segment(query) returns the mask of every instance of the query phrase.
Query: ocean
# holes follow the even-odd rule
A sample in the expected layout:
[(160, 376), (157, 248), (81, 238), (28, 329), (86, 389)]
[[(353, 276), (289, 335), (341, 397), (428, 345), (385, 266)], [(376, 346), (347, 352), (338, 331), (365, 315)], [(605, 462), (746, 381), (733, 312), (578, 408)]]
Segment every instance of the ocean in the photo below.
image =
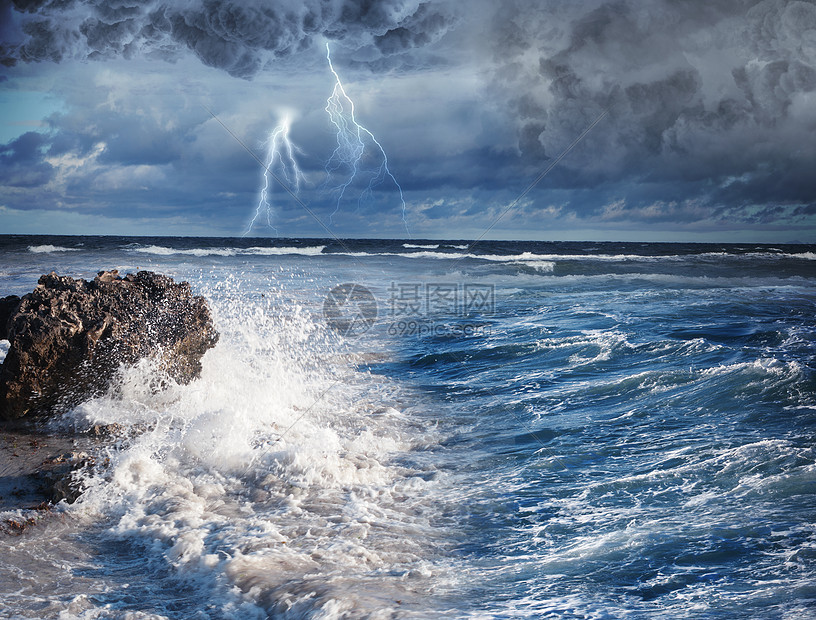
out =
[[(82, 619), (329, 618), (816, 618), (816, 245), (512, 242), (225, 238), (0, 236), (0, 295), (28, 293), (44, 272), (91, 279), (101, 269), (153, 270), (187, 282), (209, 301), (221, 341), (204, 356), (202, 377), (192, 383), (155, 390), (161, 371), (148, 361), (121, 369), (112, 387), (51, 422), (55, 432), (117, 422), (143, 431), (99, 448), (96, 467), (83, 473), (86, 492), (72, 505), (60, 504), (20, 536), (0, 536), (0, 617)], [(24, 514), (19, 509), (0, 515), (0, 521)]]

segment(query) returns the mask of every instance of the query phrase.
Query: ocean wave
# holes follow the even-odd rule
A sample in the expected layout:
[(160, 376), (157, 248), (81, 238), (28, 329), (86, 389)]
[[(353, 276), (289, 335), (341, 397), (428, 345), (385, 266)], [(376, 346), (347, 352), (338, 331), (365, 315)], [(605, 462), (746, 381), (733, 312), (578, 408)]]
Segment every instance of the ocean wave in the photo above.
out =
[(374, 256), (402, 257), (406, 258), (421, 259), (458, 260), (465, 259), (482, 260), (494, 262), (505, 262), (509, 263), (518, 262), (549, 262), (555, 258), (565, 258), (557, 255), (543, 255), (526, 252), (520, 254), (506, 255), (499, 255), (464, 253), (448, 252), (419, 251), (406, 253), (402, 252), (333, 252), (336, 254), (359, 257)]
[(771, 248), (778, 251), (754, 252), (749, 252), (736, 254), (723, 251), (719, 252), (708, 252), (697, 255), (690, 255), (691, 257), (695, 256), (717, 258), (726, 257), (736, 259), (789, 259), (812, 260), (816, 260), (816, 253), (812, 252), (789, 253), (775, 248)]
[[(365, 251), (343, 252), (331, 252), (332, 255), (349, 256), (362, 258), (375, 257), (395, 257), (418, 260), (463, 261), (478, 261), (526, 267), (544, 275), (552, 274), (557, 264), (568, 265), (572, 263), (598, 263), (602, 264), (631, 263), (642, 265), (672, 265), (700, 261), (737, 261), (744, 261), (762, 259), (777, 260), (788, 258), (809, 259), (816, 254), (811, 253), (791, 254), (732, 254), (715, 252), (701, 254), (653, 256), (633, 254), (565, 254), (525, 252), (514, 254), (483, 254), (468, 252), (445, 251), (445, 246), (440, 246), (439, 250), (427, 249), (408, 252), (373, 252)], [(641, 273), (636, 276), (626, 275), (625, 277), (647, 278), (652, 275), (659, 279), (666, 277), (666, 274), (650, 274)], [(707, 276), (694, 279), (705, 281)], [(683, 279), (690, 278), (684, 274)], [(669, 276), (674, 279), (679, 276)]]
[(554, 270), (556, 262), (552, 261), (546, 261), (533, 260), (529, 261), (516, 261), (516, 264), (520, 264), (533, 269), (536, 271), (543, 273), (552, 273)]
[[(407, 253), (399, 252), (334, 252), (334, 254), (343, 254), (360, 257), (371, 256), (394, 256), (410, 258), (422, 258), (448, 260), (471, 259), (498, 262), (575, 260), (619, 261), (633, 261), (682, 260), (689, 257), (681, 255), (663, 256), (628, 255), (602, 255), (584, 254), (580, 255), (564, 254), (540, 254), (528, 251), (517, 254), (486, 254), (436, 251), (427, 250)], [(444, 246), (451, 248), (466, 249), (470, 246)], [(416, 246), (417, 248), (422, 247), (430, 248), (430, 246)]]
[(312, 256), (322, 254), (326, 246), (311, 246), (309, 247), (253, 247), (240, 251), (241, 254), (268, 255), (297, 255)]
[(634, 254), (581, 254), (553, 253), (541, 254), (527, 251), (519, 254), (482, 254), (470, 252), (466, 253), (435, 251), (454, 248), (465, 250), (471, 246), (461, 245), (462, 246), (402, 244), (404, 248), (423, 250), (409, 253), (395, 252), (337, 252), (335, 253), (357, 256), (397, 256), (411, 258), (443, 259), (454, 260), (467, 258), (501, 262), (532, 261), (587, 261), (610, 262), (646, 262), (650, 263), (691, 261), (698, 259), (720, 259), (743, 260), (770, 259), (789, 259), (816, 260), (816, 252), (788, 253), (763, 252), (733, 253), (724, 251), (693, 254), (648, 255)]
[(28, 246), (28, 251), (34, 253), (42, 253), (63, 252), (67, 252), (78, 251), (78, 248), (69, 248), (60, 246), (48, 245)]
[[(613, 282), (631, 285), (637, 282), (645, 283), (650, 282), (657, 286), (668, 287), (679, 290), (724, 290), (738, 289), (751, 290), (758, 286), (763, 286), (782, 291), (792, 291), (812, 285), (812, 279), (801, 276), (784, 277), (767, 275), (762, 277), (740, 276), (716, 276), (657, 273), (638, 273), (564, 274), (560, 275), (548, 274), (540, 274), (535, 276), (536, 281), (547, 281), (563, 286), (581, 285), (582, 284), (595, 287), (607, 285)], [(512, 284), (516, 286), (525, 284), (532, 275), (528, 274), (505, 275), (501, 283), (505, 286)]]
[(420, 258), (449, 260), (451, 259), (455, 260), (463, 258), (471, 258), (474, 256), (467, 254), (451, 253), (428, 251), (417, 251), (419, 252), (403, 253), (378, 253), (378, 255), (387, 256), (396, 256), (408, 258)]
[(130, 248), (134, 251), (142, 253), (164, 256), (177, 255), (188, 255), (200, 257), (207, 256), (220, 256), (224, 257), (246, 255), (262, 256), (297, 255), (311, 256), (321, 254), (325, 246), (297, 247), (251, 247), (246, 249), (238, 248), (201, 248), (181, 249), (152, 245), (148, 246)]
[(762, 375), (769, 375), (788, 379), (799, 377), (802, 373), (802, 367), (800, 363), (796, 361), (784, 361), (774, 358), (761, 358), (751, 362), (740, 362), (729, 364), (722, 364), (718, 366), (705, 369), (702, 372), (703, 376), (716, 376), (737, 373), (744, 373)]
[(461, 245), (441, 244), (419, 244), (403, 243), (402, 246), (407, 249), (441, 249), (439, 248), (454, 249), (465, 250), (469, 248), (468, 244)]
[[(483, 254), (476, 252), (463, 252), (454, 250), (467, 250), (470, 246), (462, 245), (403, 243), (401, 247), (413, 251), (405, 252), (373, 251), (331, 251), (330, 255), (361, 257), (392, 257), (439, 260), (475, 260), (506, 263), (523, 263), (542, 272), (551, 272), (556, 261), (669, 263), (698, 260), (723, 259), (730, 260), (783, 259), (816, 260), (816, 252), (791, 253), (753, 252), (738, 254), (722, 251), (693, 254), (652, 255), (630, 254), (580, 254), (523, 252), (516, 254)], [(255, 246), (247, 248), (220, 247), (180, 249), (164, 246), (150, 245), (127, 248), (137, 252), (162, 256), (183, 255), (202, 257), (207, 256), (275, 256), (290, 255), (317, 256), (325, 253), (326, 245), (299, 247), (267, 247)], [(28, 247), (30, 252), (76, 251), (76, 249), (49, 245)]]
[[(349, 369), (312, 315), (305, 311), (286, 316), (263, 312), (263, 305), (214, 301), (221, 338), (217, 346), (205, 355), (201, 377), (193, 385), (170, 385), (161, 393), (150, 389), (159, 364), (146, 361), (121, 371), (115, 390), (77, 406), (70, 418), (80, 428), (99, 423), (140, 424), (152, 428), (112, 455), (105, 474), (87, 474), (88, 489), (73, 509), (75, 513), (115, 515), (108, 535), (143, 545), (151, 568), (155, 566), (207, 594), (208, 609), (223, 612), (242, 604), (243, 617), (275, 617), (294, 611), (293, 617), (311, 617), (328, 606), (340, 605), (338, 617), (370, 617), (392, 600), (411, 601), (439, 575), (431, 560), (440, 530), (431, 524), (440, 501), (434, 467), (412, 462), (409, 454), (418, 445), (432, 445), (439, 440), (430, 424), (424, 431), (380, 394), (386, 381), (371, 382), (368, 374)], [(372, 568), (388, 567), (378, 578), (376, 591), (366, 589)], [(327, 368), (326, 359), (338, 359), (340, 366)], [(333, 579), (342, 574), (344, 586)]]
[(176, 254), (197, 256), (199, 257), (211, 255), (224, 256), (234, 256), (237, 250), (225, 248), (195, 248), (182, 250), (168, 247), (151, 245), (151, 246), (133, 248), (134, 251), (142, 253), (167, 256)]
[(628, 341), (626, 334), (620, 332), (601, 330), (584, 330), (581, 334), (561, 337), (550, 337), (538, 340), (533, 345), (536, 351), (577, 350), (566, 359), (570, 368), (590, 364), (596, 362), (609, 360), (615, 351), (623, 349), (632, 349), (634, 345)]

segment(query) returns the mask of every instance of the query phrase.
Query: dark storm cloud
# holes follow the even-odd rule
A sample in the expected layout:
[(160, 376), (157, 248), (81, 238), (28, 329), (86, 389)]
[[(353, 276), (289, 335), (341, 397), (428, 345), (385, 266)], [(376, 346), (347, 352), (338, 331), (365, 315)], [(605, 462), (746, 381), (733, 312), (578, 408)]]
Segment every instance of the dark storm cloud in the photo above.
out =
[(8, 144), (0, 145), (0, 184), (13, 187), (30, 188), (45, 184), (52, 178), (53, 172), (52, 166), (44, 160), (45, 151), (49, 145), (46, 137), (37, 132), (26, 132)]
[[(358, 106), (359, 119), (379, 137), (416, 217), (434, 221), (429, 231), (473, 227), (511, 201), (604, 110), (608, 115), (514, 210), (520, 231), (545, 230), (542, 218), (565, 226), (703, 228), (713, 221), (736, 226), (796, 225), (816, 216), (816, 140), (816, 3), (791, 0), (577, 0), (472, 0), (278, 0), (274, 1), (152, 0), (0, 0), (0, 60), (10, 66), (10, 90), (59, 90), (64, 104), (33, 132), (0, 147), (0, 180), (8, 206), (22, 211), (38, 205), (133, 214), (153, 213), (206, 218), (239, 230), (256, 203), (261, 173), (257, 163), (197, 104), (203, 100), (259, 156), (265, 151), (264, 139), (284, 108), (295, 110), (292, 134), (308, 178), (303, 199), (326, 219), (336, 206), (324, 190), (324, 163), (336, 140), (323, 109), (332, 84), (321, 42), (330, 40), (334, 62)], [(355, 213), (363, 236), (388, 218), (376, 215), (400, 209), (391, 184), (382, 183), (369, 202), (342, 204), (341, 214)], [(275, 204), (284, 226), (308, 220), (299, 205), (283, 194)], [(103, 64), (76, 61), (122, 59)]]
[(767, 202), (800, 203), (816, 201), (816, 142), (810, 138), (816, 126), (816, 7), (813, 2), (726, 0), (668, 0), (645, 3), (626, 0), (573, 3), (518, 1), (505, 4), (494, 19), (495, 92), (507, 97), (517, 117), (518, 145), (523, 159), (533, 166), (557, 155), (605, 109), (610, 113), (564, 164), (572, 174), (562, 176), (564, 184), (620, 185), (622, 193), (637, 183), (663, 184), (666, 192), (679, 189), (713, 204), (744, 205)]
[(415, 49), (439, 39), (455, 21), (450, 11), (440, 4), (419, 0), (281, 0), (274, 2), (229, 2), (206, 0), (180, 3), (176, 2), (121, 0), (16, 0), (5, 3), (1, 12), (4, 18), (0, 61), (9, 66), (17, 62), (56, 61), (75, 59), (144, 56), (174, 61), (184, 49), (194, 53), (205, 65), (222, 69), (234, 76), (249, 78), (277, 59), (311, 47), (316, 37), (338, 41), (373, 63), (382, 62), (383, 58)]
[(39, 209), (67, 209), (82, 213), (105, 213), (117, 218), (174, 217), (180, 214), (193, 219), (209, 218), (217, 226), (219, 218), (228, 215), (225, 204), (240, 203), (242, 213), (254, 199), (259, 174), (257, 165), (234, 139), (224, 139), (222, 130), (204, 113), (174, 118), (172, 123), (161, 122), (149, 112), (157, 99), (123, 109), (119, 106), (80, 106), (68, 113), (53, 114), (46, 121), (46, 131), (28, 132), (0, 147), (0, 179), (4, 205), (22, 212)]

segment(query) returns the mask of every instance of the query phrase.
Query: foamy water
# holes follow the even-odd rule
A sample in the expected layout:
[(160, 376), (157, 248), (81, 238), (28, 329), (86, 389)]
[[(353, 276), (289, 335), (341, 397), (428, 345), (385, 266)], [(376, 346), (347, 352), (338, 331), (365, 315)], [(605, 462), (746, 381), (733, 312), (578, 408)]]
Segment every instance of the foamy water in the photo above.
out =
[(289, 311), (284, 321), (275, 305), (267, 302), (262, 308), (233, 304), (219, 308), (218, 325), (225, 342), (207, 355), (201, 381), (155, 395), (144, 393), (152, 371), (148, 367), (131, 370), (114, 396), (87, 403), (74, 412), (84, 424), (119, 421), (156, 425), (114, 458), (112, 466), (81, 501), (82, 509), (116, 517), (110, 534), (143, 545), (155, 553), (183, 579), (212, 592), (223, 613), (232, 612), (265, 618), (267, 613), (285, 613), (297, 617), (319, 611), (327, 618), (345, 612), (368, 613), (411, 600), (412, 581), (426, 581), (434, 576), (433, 540), (443, 535), (427, 524), (432, 508), (427, 502), (439, 486), (424, 480), (429, 472), (394, 460), (433, 440), (431, 432), (407, 423), (398, 408), (387, 407), (390, 385), (372, 385), (348, 366), (329, 361), (341, 353), (325, 342), (327, 336), (305, 315)]
[[(814, 609), (816, 482), (814, 370), (814, 280), (805, 251), (753, 249), (717, 258), (712, 248), (660, 256), (634, 253), (632, 248), (598, 248), (587, 258), (523, 244), (440, 260), (435, 255), (462, 243), (402, 243), (339, 251), (322, 242), (246, 243), (112, 240), (79, 252), (34, 254), (25, 245), (6, 250), (8, 293), (29, 291), (58, 254), (60, 272), (89, 277), (97, 267), (128, 266), (136, 255), (150, 258), (149, 268), (186, 280), (209, 300), (221, 339), (204, 357), (201, 379), (157, 391), (162, 372), (148, 361), (123, 369), (108, 393), (82, 403), (53, 424), (67, 430), (114, 423), (131, 430), (97, 456), (98, 466), (82, 474), (87, 490), (75, 504), (59, 506), (23, 536), (1, 539), (0, 593), (7, 616), (25, 618), (597, 618), (809, 617)], [(322, 312), (328, 290), (344, 281), (366, 285), (378, 303), (377, 322), (353, 339), (331, 330)], [(475, 290), (493, 302), (476, 308), (460, 305)]]
[(48, 244), (44, 245), (28, 246), (28, 251), (32, 253), (39, 254), (45, 253), (77, 251), (77, 248), (70, 248)]
[[(85, 476), (86, 492), (76, 504), (63, 508), (62, 527), (104, 527), (97, 533), (100, 545), (125, 544), (183, 588), (207, 592), (206, 604), (186, 600), (184, 614), (211, 612), (235, 618), (296, 617), (387, 617), (389, 609), (425, 609), (427, 594), (448, 578), (437, 565), (448, 534), (431, 523), (439, 518), (445, 484), (432, 464), (410, 456), (439, 442), (431, 422), (412, 418), (403, 411), (408, 394), (386, 379), (375, 381), (353, 367), (364, 352), (348, 347), (305, 310), (291, 304), (282, 310), (274, 280), (267, 280), (262, 301), (248, 301), (235, 279), (227, 278), (205, 292), (211, 300), (221, 338), (219, 345), (204, 356), (202, 377), (192, 384), (153, 391), (161, 372), (148, 362), (124, 370), (108, 394), (83, 403), (58, 422), (59, 427), (78, 429), (110, 423), (149, 429), (108, 452), (109, 464)], [(88, 597), (70, 598), (71, 587), (59, 594), (71, 601), (66, 609), (85, 606)], [(94, 617), (103, 607), (91, 606), (77, 616)], [(32, 593), (18, 599), (22, 608)]]
[(211, 256), (220, 256), (224, 257), (240, 255), (252, 256), (259, 255), (277, 256), (282, 255), (298, 255), (311, 256), (321, 254), (325, 246), (297, 247), (260, 247), (238, 248), (211, 247), (205, 248), (178, 249), (164, 246), (151, 245), (149, 246), (131, 248), (135, 252), (162, 256), (183, 255), (200, 257)]

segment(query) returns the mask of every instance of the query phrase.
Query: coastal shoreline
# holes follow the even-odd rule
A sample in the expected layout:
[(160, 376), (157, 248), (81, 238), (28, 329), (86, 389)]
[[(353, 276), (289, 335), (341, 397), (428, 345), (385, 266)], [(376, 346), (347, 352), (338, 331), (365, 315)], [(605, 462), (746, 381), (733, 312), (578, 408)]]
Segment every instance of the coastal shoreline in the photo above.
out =
[(95, 461), (93, 455), (103, 442), (103, 438), (80, 433), (57, 432), (27, 424), (5, 425), (0, 431), (0, 532), (7, 534), (19, 534), (32, 525), (39, 521), (38, 516), (52, 509), (63, 501), (73, 502), (78, 495), (79, 489), (75, 486), (72, 475), (73, 471)]

